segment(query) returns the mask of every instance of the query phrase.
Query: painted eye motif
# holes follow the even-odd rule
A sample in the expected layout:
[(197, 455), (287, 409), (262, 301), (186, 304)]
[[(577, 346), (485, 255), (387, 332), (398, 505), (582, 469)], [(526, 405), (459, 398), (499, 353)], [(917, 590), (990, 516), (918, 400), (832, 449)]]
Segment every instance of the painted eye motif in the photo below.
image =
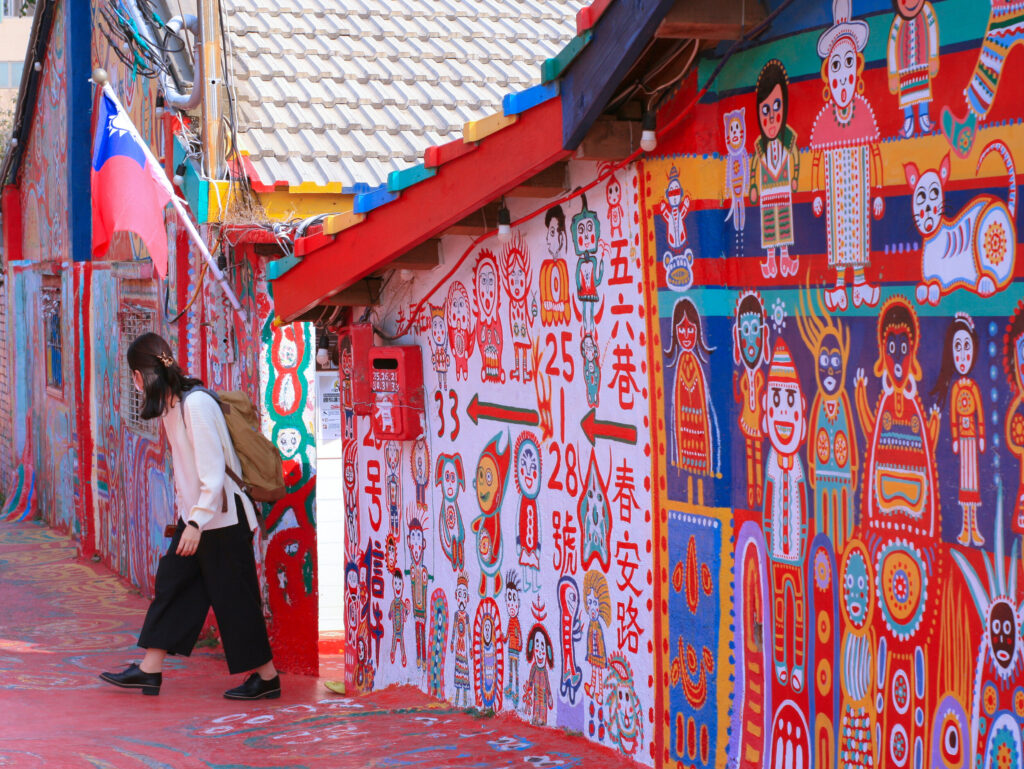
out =
[(942, 742), (942, 749), (943, 757), (948, 765), (953, 766), (959, 764), (961, 753), (961, 747), (960, 730), (958, 724), (951, 719), (947, 719), (947, 723), (943, 725)]

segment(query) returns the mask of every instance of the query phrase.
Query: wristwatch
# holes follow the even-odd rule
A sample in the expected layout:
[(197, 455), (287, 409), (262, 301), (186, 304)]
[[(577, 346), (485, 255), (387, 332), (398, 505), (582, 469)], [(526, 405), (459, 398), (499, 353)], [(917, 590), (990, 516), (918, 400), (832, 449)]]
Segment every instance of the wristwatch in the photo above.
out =
[(189, 520), (186, 525), (194, 527), (198, 530), (200, 528), (198, 523), (197, 522), (193, 520)]

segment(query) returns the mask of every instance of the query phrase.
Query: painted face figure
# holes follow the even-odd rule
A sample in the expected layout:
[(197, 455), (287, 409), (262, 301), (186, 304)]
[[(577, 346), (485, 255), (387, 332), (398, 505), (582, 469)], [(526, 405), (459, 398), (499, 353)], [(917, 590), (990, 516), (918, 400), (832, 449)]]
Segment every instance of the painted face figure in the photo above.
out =
[(587, 334), (583, 339), (581, 343), (581, 354), (584, 361), (591, 363), (597, 359), (598, 349), (596, 342), (591, 334)]
[(388, 441), (385, 446), (385, 459), (387, 467), (391, 469), (395, 469), (398, 467), (401, 457), (401, 449), (399, 445), (396, 441)]
[(506, 590), (506, 594), (505, 594), (507, 610), (510, 618), (513, 617), (517, 617), (520, 609), (520, 599), (518, 590), (510, 588)]
[(1017, 638), (1016, 618), (1013, 609), (1008, 602), (1000, 600), (993, 603), (989, 613), (989, 640), (996, 661), (1002, 668), (1008, 668), (1013, 660)]
[(344, 466), (344, 482), (346, 489), (351, 491), (355, 489), (356, 479), (356, 470), (354, 464), (346, 462)]
[(540, 489), (540, 461), (538, 447), (531, 441), (527, 440), (522, 443), (518, 453), (516, 469), (519, 488), (522, 495), (530, 499), (536, 498)]
[(739, 332), (741, 344), (741, 354), (743, 362), (751, 369), (756, 368), (762, 356), (764, 336), (763, 329), (763, 319), (760, 313), (750, 312), (745, 312), (740, 315), (739, 322)]
[(468, 604), (469, 596), (468, 587), (464, 584), (460, 582), (455, 589), (455, 598), (460, 610), (465, 610)]
[(498, 501), (499, 485), (499, 474), (496, 462), (491, 456), (483, 455), (480, 460), (477, 471), (475, 486), (479, 505), (482, 512), (489, 513), (493, 511)]
[(857, 54), (852, 40), (845, 36), (838, 39), (829, 54), (827, 61), (827, 70), (828, 86), (833, 100), (839, 108), (846, 108), (852, 101), (856, 91), (857, 67)]
[(596, 621), (600, 615), (600, 602), (596, 592), (591, 591), (586, 594), (586, 602), (587, 612), (590, 619)]
[(802, 440), (805, 420), (803, 399), (798, 384), (789, 382), (769, 382), (767, 397), (767, 420), (769, 437), (773, 446), (780, 454), (791, 455), (796, 452)]
[(898, 12), (903, 18), (912, 19), (920, 13), (924, 6), (926, 0), (896, 0), (895, 4)]
[(954, 364), (957, 371), (961, 376), (968, 374), (972, 367), (974, 356), (974, 347), (973, 340), (969, 332), (963, 329), (955, 331), (953, 342), (953, 354)]
[(777, 138), (783, 126), (784, 107), (782, 87), (777, 84), (769, 93), (765, 99), (758, 104), (758, 119), (764, 136), (770, 141)]
[(403, 580), (400, 572), (392, 576), (394, 594), (396, 598), (401, 598), (404, 588), (404, 580)]
[(298, 450), (301, 440), (301, 435), (297, 429), (288, 427), (279, 431), (277, 438), (277, 442), (278, 448), (284, 458), (288, 459), (294, 456)]
[(292, 368), (298, 363), (298, 349), (294, 337), (294, 332), (289, 328), (285, 327), (282, 331), (282, 336), (280, 344), (278, 348), (278, 361), (281, 366), (285, 368)]
[(386, 554), (385, 558), (388, 571), (393, 571), (397, 565), (397, 545), (394, 538), (389, 534), (387, 541), (385, 550)]
[(886, 333), (884, 347), (884, 358), (885, 368), (895, 386), (902, 388), (909, 374), (909, 358), (911, 353), (909, 333), (903, 325), (891, 327)]
[(621, 187), (617, 179), (613, 175), (609, 181), (606, 188), (606, 201), (610, 207), (619, 205), (621, 201)]
[(851, 623), (858, 629), (864, 626), (870, 606), (872, 587), (869, 583), (866, 563), (862, 554), (859, 550), (854, 550), (846, 560), (845, 572), (843, 576), (843, 601)]
[(446, 500), (452, 500), (457, 497), (459, 485), (459, 475), (456, 466), (453, 462), (445, 462), (441, 482), (443, 495)]
[(745, 139), (745, 127), (741, 119), (737, 116), (729, 119), (727, 124), (726, 137), (727, 147), (731, 150), (738, 150), (743, 147)]
[(576, 245), (576, 250), (578, 255), (587, 254), (595, 252), (597, 248), (597, 230), (595, 216), (591, 215), (579, 217), (574, 217)]
[(693, 352), (696, 342), (696, 326), (684, 315), (675, 328), (678, 342), (684, 352)]
[(444, 315), (433, 315), (431, 318), (431, 337), (436, 347), (444, 346), (447, 338), (447, 331)]
[[(468, 293), (464, 285), (460, 282), (455, 282), (449, 291), (446, 314), (450, 335), (459, 332), (465, 333), (470, 329), (472, 312)], [(462, 353), (462, 348), (457, 351)]]
[(671, 208), (678, 208), (681, 204), (683, 193), (681, 184), (676, 176), (672, 177), (665, 190), (665, 198)]
[(546, 641), (543, 633), (538, 632), (534, 636), (534, 665), (538, 668), (543, 668), (546, 663), (548, 654)]
[(616, 687), (616, 697), (617, 709), (615, 714), (621, 738), (630, 739), (637, 735), (637, 724), (635, 718), (636, 709), (633, 699), (635, 695), (627, 682), (619, 682)]
[(486, 317), (492, 317), (495, 312), (497, 300), (497, 275), (493, 265), (488, 261), (482, 261), (476, 279), (476, 295), (480, 304), (481, 314)]
[(526, 297), (527, 285), (526, 273), (521, 263), (517, 260), (514, 260), (508, 274), (508, 284), (510, 297), (514, 300), (521, 301)]
[(484, 646), (491, 646), (493, 639), (493, 620), (489, 615), (484, 617), (481, 629), (481, 634)]
[(564, 248), (563, 236), (556, 218), (552, 218), (547, 227), (545, 238), (548, 252), (550, 257), (554, 259), (558, 257)]
[(407, 539), (407, 543), (411, 558), (416, 565), (420, 564), (423, 555), (424, 545), (424, 534), (421, 526), (417, 525), (411, 525), (409, 531)]
[(842, 384), (844, 371), (840, 342), (833, 332), (828, 332), (822, 337), (818, 351), (817, 366), (817, 375), (820, 388), (828, 396), (834, 396), (839, 390)]

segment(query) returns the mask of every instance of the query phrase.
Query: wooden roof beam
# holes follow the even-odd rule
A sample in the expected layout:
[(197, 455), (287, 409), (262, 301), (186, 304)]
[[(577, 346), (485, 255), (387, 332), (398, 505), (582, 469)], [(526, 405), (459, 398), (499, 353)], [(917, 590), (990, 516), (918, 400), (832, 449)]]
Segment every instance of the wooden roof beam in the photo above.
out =
[(621, 120), (604, 116), (596, 121), (577, 149), (575, 157), (582, 160), (601, 161), (616, 161), (626, 158), (639, 147), (641, 128), (639, 121)]
[(365, 306), (376, 305), (379, 301), (382, 279), (374, 277), (370, 277), (361, 280), (344, 289), (322, 300), (321, 304), (331, 306)]
[(430, 270), (438, 266), (441, 262), (441, 241), (437, 238), (432, 238), (414, 247), (394, 260), (389, 266), (397, 269), (418, 270)]
[(695, 3), (690, 0), (677, 0), (664, 17), (655, 34), (660, 38), (687, 39), (698, 39), (705, 41), (738, 40), (745, 33), (762, 22), (767, 17), (763, 5), (757, 0), (717, 0), (713, 3)]
[(562, 195), (568, 188), (568, 163), (563, 161), (550, 166), (524, 182), (507, 193), (507, 197), (546, 198), (553, 198)]
[(443, 235), (457, 235), (474, 237), (479, 237), (490, 230), (497, 229), (497, 215), (499, 207), (499, 201), (492, 201), (455, 223), (444, 231)]

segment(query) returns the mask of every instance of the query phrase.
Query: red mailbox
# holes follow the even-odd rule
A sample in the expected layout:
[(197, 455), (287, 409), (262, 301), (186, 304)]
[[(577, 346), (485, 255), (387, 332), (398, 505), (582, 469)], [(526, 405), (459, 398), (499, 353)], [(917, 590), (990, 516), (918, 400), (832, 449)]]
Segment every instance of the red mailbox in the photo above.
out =
[(340, 374), (343, 408), (363, 416), (371, 414), (373, 400), (367, 365), (369, 352), (373, 347), (373, 329), (370, 323), (356, 323), (343, 328), (339, 333), (339, 344)]
[(422, 352), (418, 346), (372, 347), (369, 352), (370, 383), (373, 394), (372, 424), (375, 438), (379, 440), (414, 440), (424, 433), (424, 402), (422, 363)]

